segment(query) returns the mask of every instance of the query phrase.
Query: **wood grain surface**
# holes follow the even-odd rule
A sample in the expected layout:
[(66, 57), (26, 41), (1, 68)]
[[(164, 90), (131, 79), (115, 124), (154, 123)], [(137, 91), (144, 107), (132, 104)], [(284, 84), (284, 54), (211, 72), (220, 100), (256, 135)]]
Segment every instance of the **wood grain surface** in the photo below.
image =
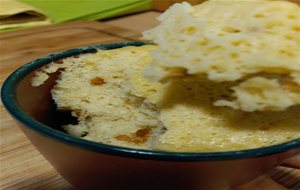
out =
[[(87, 22), (80, 21), (75, 22), (39, 28), (0, 34), (0, 62), (1, 66), (0, 70), (1, 74), (0, 80), (1, 84), (10, 73), (19, 67), (32, 60), (45, 55), (67, 49), (90, 45), (126, 41), (135, 41), (139, 39), (140, 33), (131, 30), (97, 22)], [(0, 132), (1, 136), (0, 169), (0, 189), (6, 190), (23, 189), (74, 189), (71, 185), (62, 178), (31, 144), (19, 129), (13, 120), (4, 109), (1, 103), (0, 107), (1, 125)], [(272, 171), (267, 175), (276, 181), (282, 186), (291, 189), (300, 189), (300, 170), (288, 167), (279, 166)], [(293, 166), (297, 162), (291, 161), (289, 166)], [(112, 24), (118, 22), (115, 20)]]

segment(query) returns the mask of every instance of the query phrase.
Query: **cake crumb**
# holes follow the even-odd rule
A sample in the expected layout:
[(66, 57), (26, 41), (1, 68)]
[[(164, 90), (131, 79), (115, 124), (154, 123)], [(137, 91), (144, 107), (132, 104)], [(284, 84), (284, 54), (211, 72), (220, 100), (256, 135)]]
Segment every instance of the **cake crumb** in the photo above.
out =
[(104, 79), (100, 77), (97, 77), (90, 79), (90, 84), (94, 86), (100, 86), (106, 83)]

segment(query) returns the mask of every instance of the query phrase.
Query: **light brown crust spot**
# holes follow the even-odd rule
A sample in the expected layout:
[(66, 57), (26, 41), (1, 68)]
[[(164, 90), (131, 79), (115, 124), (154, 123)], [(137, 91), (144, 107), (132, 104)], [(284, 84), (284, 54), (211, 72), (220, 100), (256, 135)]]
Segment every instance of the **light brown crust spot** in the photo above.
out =
[(151, 131), (151, 128), (148, 127), (137, 130), (136, 132), (129, 135), (120, 134), (120, 135), (115, 136), (115, 139), (126, 142), (136, 144), (142, 144), (146, 142), (147, 142), (148, 139)]
[(105, 84), (105, 82), (103, 78), (99, 77), (94, 77), (96, 78), (90, 79), (90, 84), (94, 86), (99, 86)]

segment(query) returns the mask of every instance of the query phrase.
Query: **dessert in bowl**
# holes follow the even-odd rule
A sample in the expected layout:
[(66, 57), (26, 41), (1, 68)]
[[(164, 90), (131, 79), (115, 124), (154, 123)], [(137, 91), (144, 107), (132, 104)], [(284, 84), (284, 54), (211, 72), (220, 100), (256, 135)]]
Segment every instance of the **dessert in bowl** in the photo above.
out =
[(131, 43), (111, 44), (75, 49), (45, 57), (27, 64), (16, 71), (7, 79), (2, 88), (2, 101), (9, 112), (16, 120), (22, 130), (34, 145), (65, 179), (78, 188), (84, 189), (103, 188), (115, 189), (124, 188), (161, 188), (222, 189), (242, 184), (268, 171), (280, 163), (285, 159), (299, 152), (300, 140), (296, 139), (267, 147), (242, 150), (203, 152), (187, 152), (152, 150), (148, 150), (141, 148), (131, 148), (100, 143), (73, 136), (64, 132), (60, 126), (77, 122), (70, 113), (58, 111), (50, 92), (58, 78), (58, 73), (50, 74), (48, 80), (38, 87), (32, 87), (32, 79), (40, 67), (70, 57), (98, 51), (102, 49), (110, 49), (121, 48), (125, 46), (140, 46), (146, 43), (133, 42)]
[[(234, 71), (221, 68), (218, 61), (212, 66), (205, 66), (206, 62), (196, 57), (187, 51), (195, 59), (182, 61), (185, 57), (175, 50), (187, 48), (186, 44), (166, 51), (166, 46), (155, 40), (155, 28), (152, 32), (153, 39), (158, 45), (140, 42), (101, 45), (75, 49), (47, 56), (32, 62), (15, 71), (5, 82), (2, 89), (2, 100), (9, 112), (16, 118), (25, 134), (37, 148), (61, 174), (77, 188), (106, 189), (135, 188), (151, 189), (155, 188), (224, 189), (242, 184), (264, 173), (299, 151), (299, 125), (300, 111), (298, 103), (298, 59), (290, 58), (292, 67), (283, 66), (278, 62), (275, 70), (270, 63), (267, 67), (260, 67), (255, 64), (246, 72), (241, 61), (228, 68), (239, 68)], [(169, 10), (185, 13), (178, 20), (192, 17), (199, 18), (187, 4), (178, 4)], [(217, 54), (214, 49), (206, 55), (211, 63), (223, 52), (225, 57), (232, 54), (219, 48)], [(209, 41), (197, 44), (202, 48), (197, 47), (191, 50), (204, 52), (212, 47), (208, 45)], [(187, 24), (195, 24), (194, 29), (205, 20), (197, 19)], [(215, 1), (201, 5), (204, 13)], [(172, 14), (166, 12), (161, 19), (173, 19)], [(200, 34), (191, 29), (193, 40)], [(227, 28), (228, 36), (237, 35)], [(173, 66), (168, 58), (178, 60)], [(250, 7), (246, 4), (238, 2), (237, 6)], [(163, 31), (169, 32), (167, 26), (162, 24)], [(221, 3), (222, 10), (226, 10), (226, 3)], [(247, 33), (242, 28), (238, 31), (243, 34)], [(144, 35), (150, 39), (151, 31)], [(199, 70), (199, 65), (208, 68)], [(160, 50), (167, 57), (161, 57)], [(294, 44), (288, 41), (289, 48)], [(264, 7), (270, 8), (267, 2)], [(263, 57), (262, 60), (270, 60)], [(248, 101), (242, 98), (247, 97)]]

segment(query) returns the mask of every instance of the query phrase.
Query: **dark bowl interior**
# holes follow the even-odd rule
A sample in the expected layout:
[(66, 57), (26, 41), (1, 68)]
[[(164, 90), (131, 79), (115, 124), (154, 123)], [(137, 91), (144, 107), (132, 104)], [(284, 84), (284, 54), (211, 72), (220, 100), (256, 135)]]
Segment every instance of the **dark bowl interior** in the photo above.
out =
[(283, 152), (292, 149), (296, 149), (300, 147), (300, 139), (295, 140), (277, 145), (267, 147), (248, 150), (222, 152), (200, 153), (188, 153), (172, 152), (154, 151), (133, 149), (108, 145), (93, 142), (74, 137), (67, 134), (65, 132), (60, 126), (67, 123), (75, 123), (77, 122), (76, 118), (72, 117), (69, 112), (58, 112), (50, 94), (50, 91), (54, 84), (58, 74), (58, 72), (51, 74), (50, 77), (45, 84), (38, 87), (32, 87), (30, 83), (31, 78), (34, 76), (34, 71), (40, 67), (53, 61), (76, 55), (95, 52), (99, 49), (112, 49), (130, 45), (137, 46), (148, 44), (144, 42), (131, 42), (127, 43), (123, 43), (92, 46), (88, 47), (69, 50), (61, 53), (53, 54), (43, 58), (36, 60), (25, 65), (10, 75), (2, 87), (1, 95), (3, 103), (12, 116), (27, 127), (32, 129), (44, 135), (65, 143), (66, 143), (92, 151), (124, 156), (127, 157), (147, 159), (162, 160), (191, 161), (220, 160), (225, 160), (245, 158), (249, 158), (268, 155)]

